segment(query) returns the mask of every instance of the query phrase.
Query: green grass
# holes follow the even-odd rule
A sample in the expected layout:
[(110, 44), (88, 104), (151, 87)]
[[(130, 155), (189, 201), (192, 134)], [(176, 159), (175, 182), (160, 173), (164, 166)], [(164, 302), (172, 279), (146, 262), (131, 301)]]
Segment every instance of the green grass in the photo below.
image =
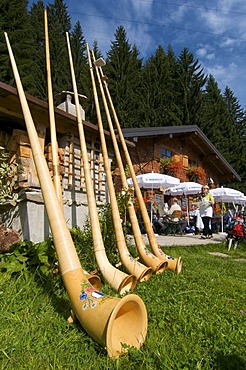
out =
[[(155, 369), (204, 369), (237, 370), (246, 369), (246, 260), (246, 245), (240, 245), (237, 250), (228, 252), (223, 244), (212, 244), (199, 246), (163, 248), (166, 253), (175, 257), (182, 255), (183, 267), (180, 276), (168, 270), (162, 275), (154, 275), (146, 282), (138, 284), (133, 292), (142, 298), (148, 311), (148, 331), (146, 340), (141, 350), (131, 349), (128, 354), (115, 361), (109, 359), (106, 351), (97, 344), (83, 329), (79, 323), (69, 324), (66, 321), (70, 311), (70, 304), (59, 276), (46, 279), (40, 275), (38, 270), (34, 273), (18, 274), (9, 281), (5, 281), (4, 273), (0, 273), (0, 369), (16, 370), (77, 369), (81, 370), (98, 369), (150, 370)], [(231, 256), (227, 258), (210, 255), (209, 252), (218, 252), (226, 253)], [(102, 291), (115, 295), (109, 286), (103, 284)]]

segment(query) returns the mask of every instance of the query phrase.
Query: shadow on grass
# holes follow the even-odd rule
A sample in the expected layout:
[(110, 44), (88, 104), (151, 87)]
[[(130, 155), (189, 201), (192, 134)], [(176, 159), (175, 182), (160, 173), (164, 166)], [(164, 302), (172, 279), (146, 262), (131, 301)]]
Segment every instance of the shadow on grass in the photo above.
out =
[(66, 298), (66, 290), (64, 285), (63, 284), (62, 279), (59, 275), (55, 276), (53, 276), (49, 275), (48, 277), (41, 274), (37, 274), (35, 279), (36, 281), (42, 289), (44, 293), (45, 294), (49, 296), (52, 305), (57, 313), (61, 316), (66, 320), (67, 320), (70, 315), (71, 306), (69, 300), (69, 298)]
[[(51, 305), (53, 306), (56, 313), (64, 319), (67, 325), (71, 325), (67, 321), (71, 313), (72, 306), (68, 297), (65, 286), (60, 275), (53, 276), (49, 275), (48, 277), (41, 274), (37, 274), (35, 279), (43, 291), (45, 295), (49, 296)], [(105, 349), (103, 348), (88, 335), (80, 323), (76, 318), (72, 324), (78, 332), (83, 333), (83, 341), (88, 342), (88, 346), (93, 347), (96, 353), (101, 355), (105, 355), (106, 353)]]
[(225, 355), (221, 353), (219, 354), (218, 355), (216, 361), (217, 365), (216, 369), (221, 370), (233, 370), (231, 369), (240, 370), (246, 370), (246, 361), (242, 358), (237, 355)]

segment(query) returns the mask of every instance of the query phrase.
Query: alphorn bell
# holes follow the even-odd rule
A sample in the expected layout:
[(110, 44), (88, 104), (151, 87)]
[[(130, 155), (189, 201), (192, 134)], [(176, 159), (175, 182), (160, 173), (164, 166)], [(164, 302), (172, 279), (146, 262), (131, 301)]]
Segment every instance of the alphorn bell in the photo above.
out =
[(115, 231), (116, 239), (116, 243), (120, 258), (123, 264), (129, 272), (135, 276), (140, 282), (148, 280), (152, 274), (152, 269), (146, 266), (141, 263), (136, 259), (132, 257), (126, 245), (125, 237), (123, 231), (122, 226), (122, 222), (120, 216), (113, 182), (112, 178), (107, 149), (106, 142), (99, 103), (96, 87), (90, 53), (89, 47), (87, 43), (87, 50), (90, 72), (93, 90), (95, 104), (97, 116), (99, 132), (100, 136), (102, 151), (104, 163), (104, 168), (106, 175), (110, 200), (114, 227)]
[(108, 296), (97, 290), (90, 284), (85, 275), (82, 268), (75, 248), (57, 197), (54, 188), (39, 140), (22, 85), (7, 33), (4, 33), (20, 101), (38, 176), (50, 226), (52, 233), (57, 254), (62, 277), (73, 307), (73, 311), (83, 327), (92, 337), (96, 341), (102, 346), (106, 348), (110, 357), (116, 358), (126, 350), (121, 348), (124, 343), (129, 346), (140, 348), (145, 339), (147, 331), (147, 315), (146, 308), (142, 300), (136, 295), (130, 294), (122, 298), (115, 298)]
[[(145, 245), (142, 237), (139, 225), (133, 203), (130, 198), (127, 202), (127, 206), (131, 223), (132, 228), (136, 246), (141, 258), (147, 266), (150, 266), (156, 274), (163, 272), (167, 267), (167, 262), (163, 261), (149, 251)], [(106, 114), (114, 149), (115, 154), (118, 165), (120, 171), (120, 175), (123, 189), (128, 190), (128, 186), (119, 148), (114, 130), (113, 125), (110, 114), (102, 83), (100, 76), (99, 68), (95, 59), (94, 52), (92, 51), (93, 60), (95, 67), (98, 81), (104, 106)]]
[[(54, 109), (53, 99), (52, 84), (51, 74), (50, 57), (49, 41), (48, 28), (48, 22), (47, 11), (48, 10), (44, 9), (44, 23), (45, 39), (46, 61), (47, 79), (48, 101), (49, 109), (50, 131), (51, 140), (52, 158), (53, 184), (60, 204), (63, 211), (62, 190), (60, 178), (59, 164), (58, 151), (58, 147), (56, 133), (56, 129)], [(100, 276), (90, 274), (85, 271), (83, 271), (87, 274), (87, 278), (90, 282), (95, 288), (100, 289), (101, 281)]]
[(106, 76), (104, 75), (101, 66), (100, 71), (102, 79), (105, 89), (110, 105), (113, 115), (115, 123), (119, 136), (122, 147), (129, 169), (130, 173), (133, 183), (135, 192), (138, 200), (139, 206), (141, 212), (145, 227), (148, 237), (150, 245), (154, 254), (163, 261), (168, 263), (168, 269), (180, 273), (182, 266), (182, 257), (175, 258), (171, 256), (165, 254), (160, 247), (154, 234), (153, 228), (149, 218), (147, 210), (137, 181), (135, 172), (132, 163), (125, 141), (116, 112), (114, 106), (108, 87), (106, 80)]
[(82, 157), (88, 203), (92, 234), (95, 256), (101, 273), (111, 286), (121, 294), (128, 292), (134, 288), (136, 284), (136, 277), (133, 275), (128, 275), (112, 266), (108, 260), (107, 257), (103, 242), (98, 215), (94, 191), (91, 176), (91, 174), (87, 151), (86, 141), (81, 117), (79, 101), (76, 82), (71, 49), (68, 32), (66, 34), (67, 42), (71, 74), (74, 93), (75, 102), (77, 119), (80, 142), (81, 152)]

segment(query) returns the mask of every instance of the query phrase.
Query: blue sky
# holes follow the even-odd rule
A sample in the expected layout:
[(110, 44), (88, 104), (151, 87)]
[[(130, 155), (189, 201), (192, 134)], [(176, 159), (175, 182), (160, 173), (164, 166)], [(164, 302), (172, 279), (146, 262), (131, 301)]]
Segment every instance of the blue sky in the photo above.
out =
[[(184, 47), (188, 48), (199, 61), (206, 74), (212, 74), (218, 83), (219, 87), (223, 93), (226, 85), (230, 87), (242, 108), (246, 109), (246, 0), (238, 0), (140, 0), (65, 0), (73, 25), (79, 20), (81, 24), (84, 36), (90, 47), (96, 38), (99, 49), (105, 57), (110, 48), (111, 42), (115, 39), (114, 35), (117, 27), (122, 24), (126, 31), (129, 43), (135, 44), (140, 52), (140, 57), (145, 59), (155, 52), (156, 48), (161, 44), (165, 51), (170, 43), (177, 57)], [(30, 4), (37, 1), (29, 1)], [(54, 3), (50, 0), (49, 3)]]

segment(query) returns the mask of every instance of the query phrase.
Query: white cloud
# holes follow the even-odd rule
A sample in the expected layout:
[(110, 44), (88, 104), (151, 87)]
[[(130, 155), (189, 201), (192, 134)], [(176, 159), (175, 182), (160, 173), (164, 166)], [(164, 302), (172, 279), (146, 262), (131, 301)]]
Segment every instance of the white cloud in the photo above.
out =
[(221, 64), (206, 67), (206, 73), (211, 74), (212, 74), (220, 86), (224, 89), (227, 84), (230, 88), (230, 86), (236, 77), (238, 68), (236, 64), (233, 62), (226, 66)]
[(215, 53), (209, 50), (212, 49), (208, 46), (203, 46), (196, 50), (196, 52), (195, 52), (198, 58), (199, 58), (210, 61), (214, 59), (215, 57)]
[(231, 37), (226, 37), (228, 38), (223, 39), (221, 43), (220, 42), (220, 47), (225, 47), (234, 46), (234, 45), (239, 43), (239, 41), (235, 39), (229, 38)]
[(205, 48), (201, 48), (197, 50), (196, 53), (198, 56), (199, 57), (206, 57), (207, 55), (207, 50)]
[[(150, 17), (152, 8), (153, 0), (145, 1), (128, 0), (124, 0), (126, 8), (131, 8), (141, 17)], [(130, 6), (129, 4), (130, 2)]]

